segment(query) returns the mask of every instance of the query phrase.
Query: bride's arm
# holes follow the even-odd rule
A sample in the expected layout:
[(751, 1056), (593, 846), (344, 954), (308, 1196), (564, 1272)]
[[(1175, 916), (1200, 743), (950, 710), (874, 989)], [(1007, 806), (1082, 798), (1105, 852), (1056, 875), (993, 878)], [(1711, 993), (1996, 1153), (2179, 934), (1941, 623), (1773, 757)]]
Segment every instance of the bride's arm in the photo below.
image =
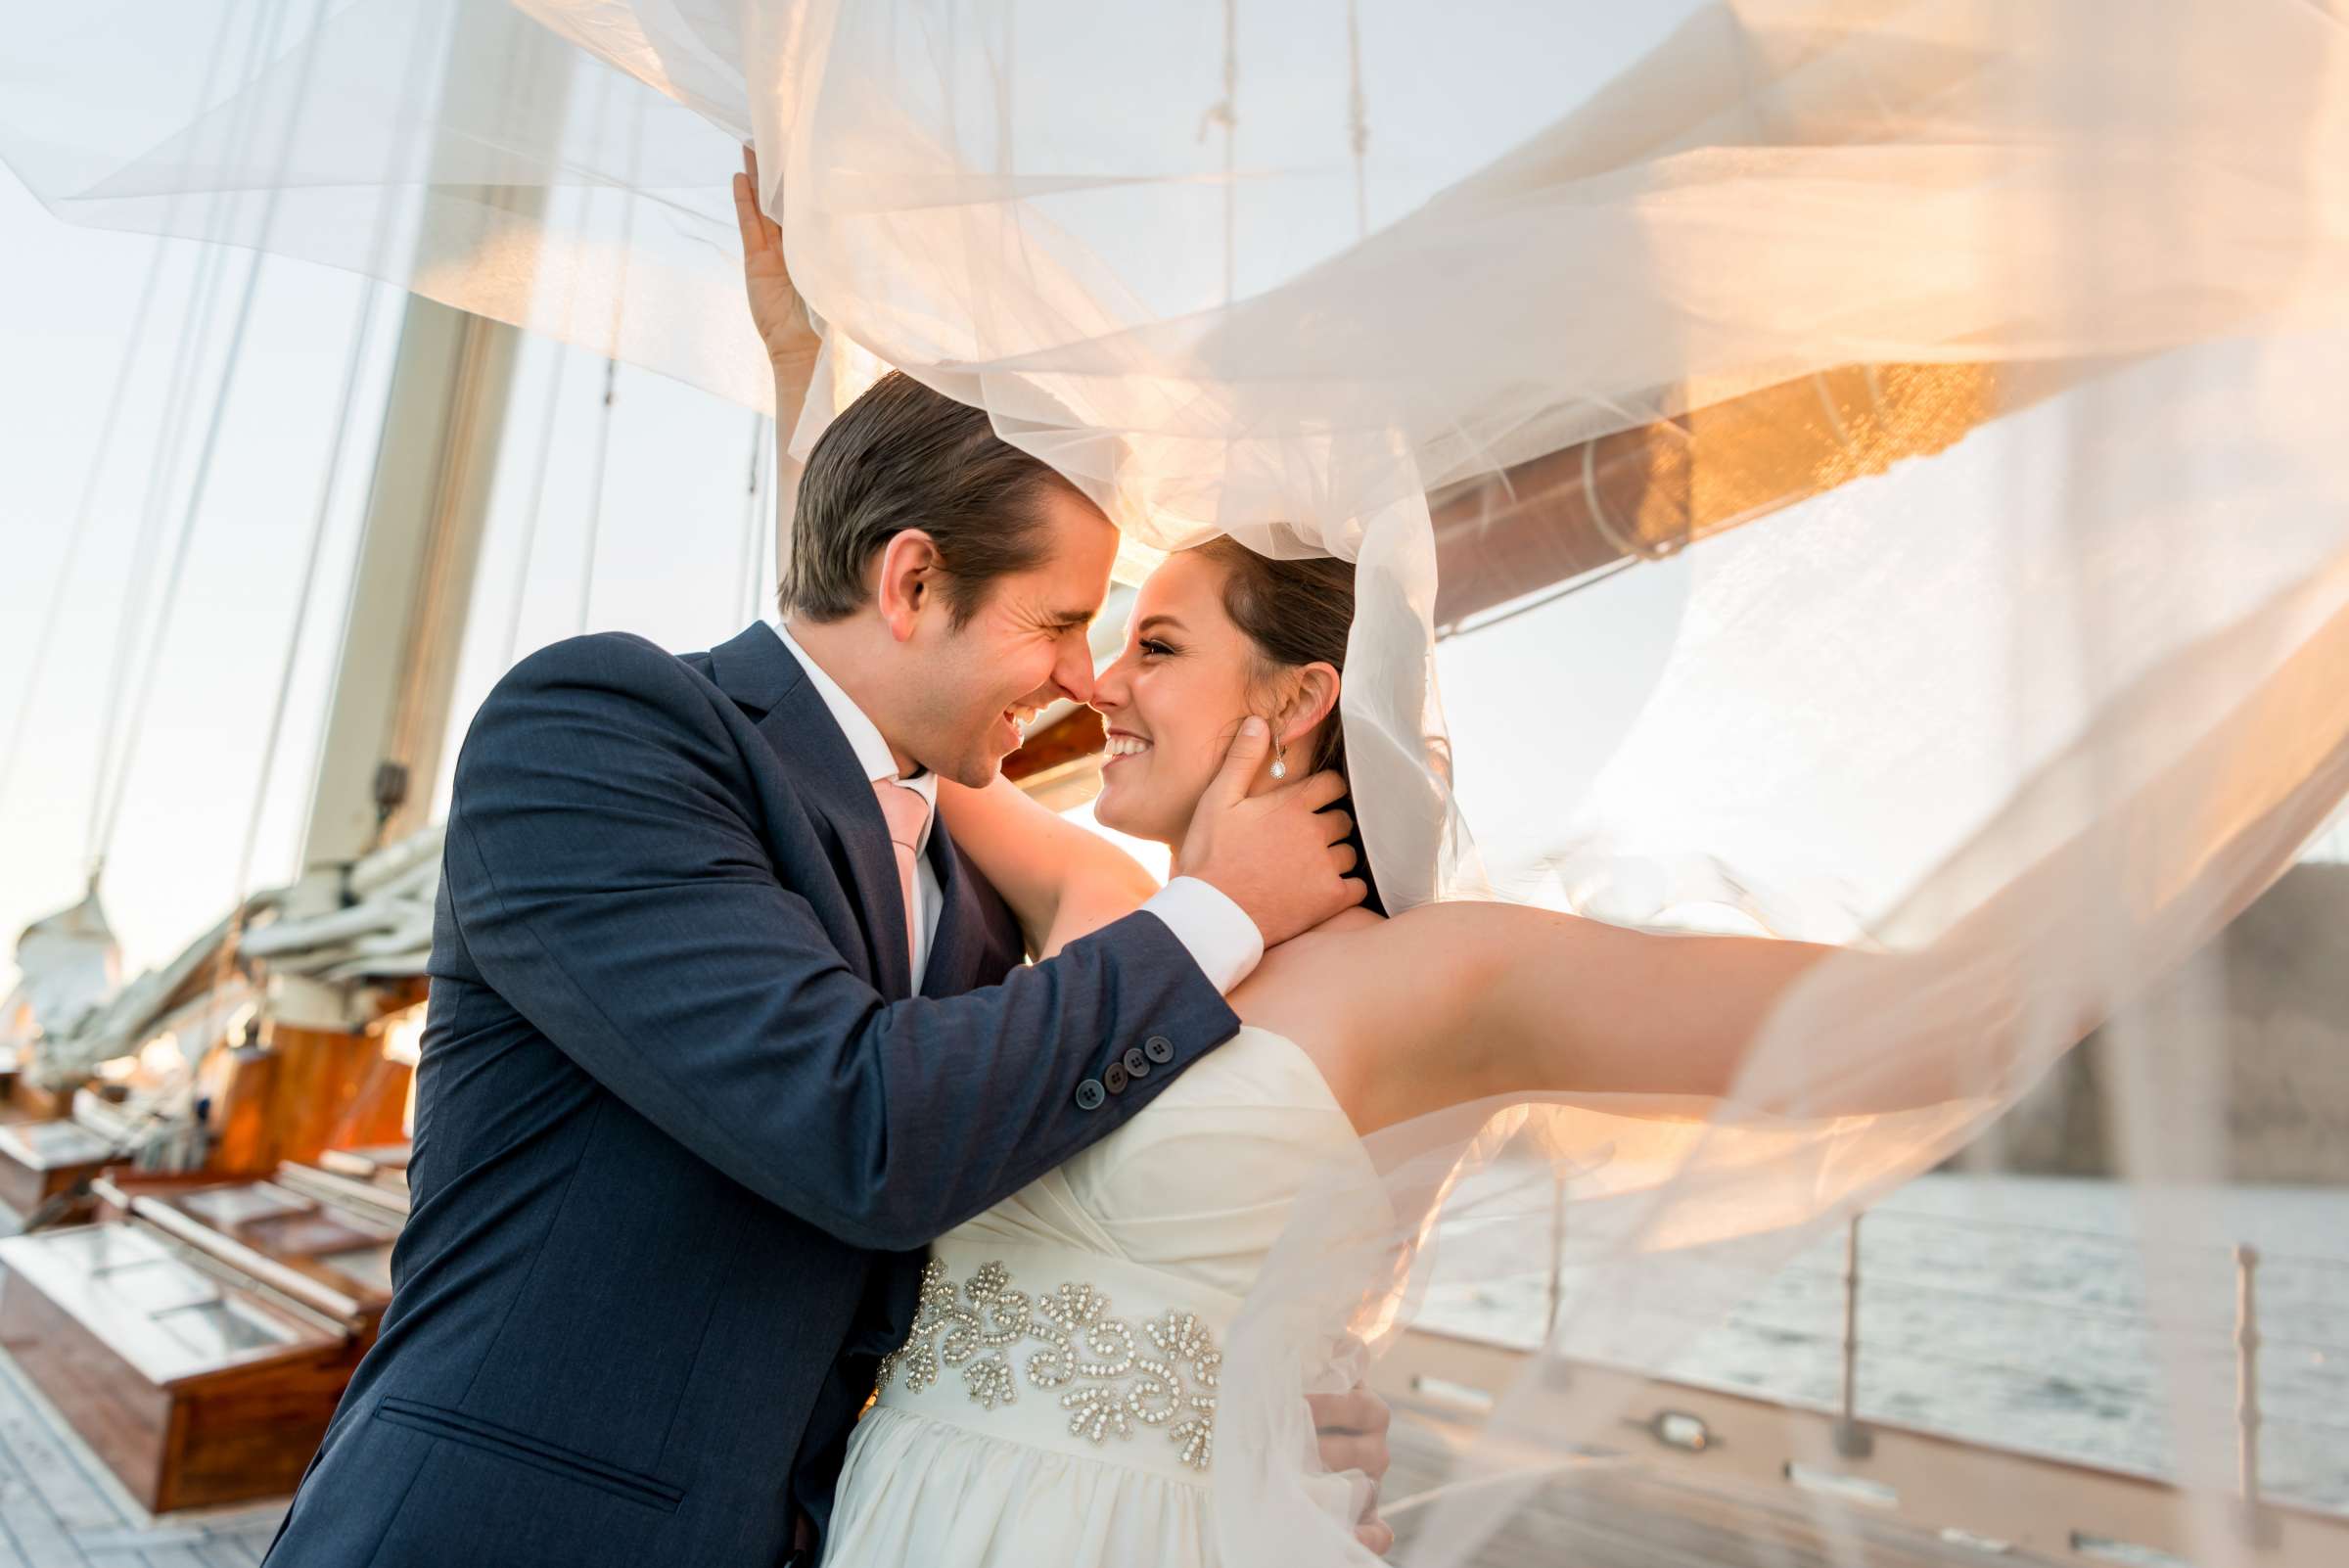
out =
[(1075, 941), (1134, 911), (1159, 889), (1148, 870), (1107, 840), (1062, 818), (1030, 798), (1008, 779), (999, 777), (985, 790), (974, 791), (942, 779), (939, 788), (940, 814), (954, 842), (1014, 910), (1033, 957), (1046, 957)]
[[(1551, 1091), (1709, 1097), (1729, 1094), (1766, 1021), (1800, 978), (1831, 956), (1844, 957), (1888, 1012), (1921, 1000), (1907, 989), (1916, 968), (1902, 957), (1751, 937), (1647, 933), (1543, 910), (1496, 902), (1458, 901), (1431, 905), (1303, 947), (1288, 984), (1341, 1016), (1346, 1048), (1323, 1066), (1363, 1130), (1450, 1105), (1504, 1093)], [(1927, 1104), (1979, 1087), (1988, 1037), (2009, 1012), (1996, 986), (1974, 989), (1931, 1036), (1894, 1060), (1871, 1061), (1864, 1079), (1827, 1079), (1800, 1084), (1800, 1102), (1763, 1107), (1804, 1114), (1855, 1114)]]

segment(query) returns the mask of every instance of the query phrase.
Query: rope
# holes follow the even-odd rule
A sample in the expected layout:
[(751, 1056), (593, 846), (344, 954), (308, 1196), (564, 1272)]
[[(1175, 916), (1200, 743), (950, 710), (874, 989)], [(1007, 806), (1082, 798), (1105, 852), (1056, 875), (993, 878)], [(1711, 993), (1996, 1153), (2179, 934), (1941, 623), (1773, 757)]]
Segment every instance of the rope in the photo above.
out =
[(103, 851), (104, 810), (126, 733), (126, 685), (137, 655), (152, 635), (152, 626), (139, 616), (148, 602), (171, 475), (177, 470), (180, 449), (196, 399), (193, 384), (201, 359), (200, 343), (210, 335), (224, 252), (217, 239), (219, 225), (216, 216), (191, 280), (187, 309), (164, 386), (165, 409), (142, 504), (140, 528), (131, 552), (131, 569), (115, 624), (115, 655), (111, 662), (85, 838), (85, 852), (95, 881)]

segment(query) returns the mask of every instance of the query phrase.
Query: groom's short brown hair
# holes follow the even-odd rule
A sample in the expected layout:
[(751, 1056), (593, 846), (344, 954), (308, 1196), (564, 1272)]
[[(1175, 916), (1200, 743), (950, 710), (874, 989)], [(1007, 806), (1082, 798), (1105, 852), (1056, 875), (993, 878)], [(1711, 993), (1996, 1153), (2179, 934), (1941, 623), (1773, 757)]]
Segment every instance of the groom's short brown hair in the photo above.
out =
[(1039, 498), (1051, 486), (1076, 490), (1051, 468), (997, 437), (985, 411), (953, 400), (899, 372), (891, 372), (841, 412), (814, 445), (801, 481), (790, 551), (779, 593), (781, 611), (819, 623), (844, 619), (867, 602), (871, 564), (895, 534), (911, 528), (925, 531), (939, 548), (951, 623), (961, 627), (984, 600), (990, 579), (1038, 566), (1047, 548)]

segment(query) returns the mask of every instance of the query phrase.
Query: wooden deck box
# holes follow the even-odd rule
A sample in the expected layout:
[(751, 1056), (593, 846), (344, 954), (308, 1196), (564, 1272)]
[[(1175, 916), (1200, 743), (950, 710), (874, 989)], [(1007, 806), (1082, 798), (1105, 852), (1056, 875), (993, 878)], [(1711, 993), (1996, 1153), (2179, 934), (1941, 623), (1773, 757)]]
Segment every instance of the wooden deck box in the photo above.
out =
[(0, 1347), (4, 1347), (140, 1502), (157, 1512), (289, 1494), (311, 1456), (359, 1357), (362, 1337), (347, 1324), (253, 1281), (139, 1219), (0, 1240)]
[(92, 1177), (119, 1153), (106, 1137), (70, 1120), (11, 1122), (0, 1126), (0, 1201), (23, 1221), (50, 1199), (69, 1191)]

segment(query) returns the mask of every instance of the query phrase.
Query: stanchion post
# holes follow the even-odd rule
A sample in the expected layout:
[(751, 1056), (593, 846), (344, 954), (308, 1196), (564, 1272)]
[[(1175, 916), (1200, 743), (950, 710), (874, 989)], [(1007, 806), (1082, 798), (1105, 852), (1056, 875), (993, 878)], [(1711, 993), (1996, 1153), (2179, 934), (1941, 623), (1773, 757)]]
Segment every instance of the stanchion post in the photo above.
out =
[(2257, 1248), (2238, 1243), (2234, 1250), (2237, 1290), (2237, 1308), (2234, 1340), (2236, 1352), (2236, 1397), (2239, 1522), (2242, 1539), (2253, 1545), (2274, 1545), (2274, 1522), (2262, 1504), (2259, 1454), (2261, 1428), (2261, 1412), (2258, 1388), (2258, 1354), (2260, 1342), (2256, 1302)]
[(1839, 1416), (1833, 1427), (1833, 1442), (1837, 1454), (1848, 1459), (1865, 1458), (1872, 1453), (1872, 1436), (1857, 1419), (1857, 1389), (1860, 1337), (1859, 1315), (1861, 1277), (1861, 1215), (1854, 1214), (1848, 1223), (1845, 1248), (1841, 1393)]

